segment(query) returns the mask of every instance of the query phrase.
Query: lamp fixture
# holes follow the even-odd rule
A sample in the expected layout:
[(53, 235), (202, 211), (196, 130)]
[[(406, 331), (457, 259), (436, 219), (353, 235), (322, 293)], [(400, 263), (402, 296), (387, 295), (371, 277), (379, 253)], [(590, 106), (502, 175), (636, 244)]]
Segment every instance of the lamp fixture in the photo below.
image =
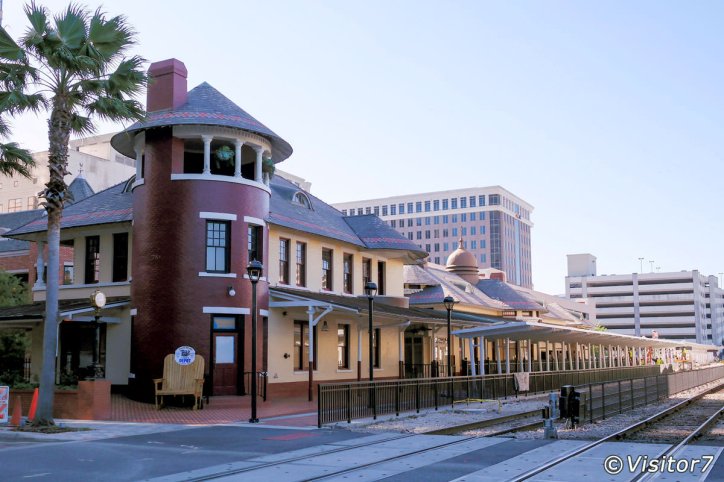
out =
[(321, 328), (321, 331), (325, 332), (329, 331), (328, 323), (325, 319)]
[(227, 290), (228, 296), (233, 297), (236, 295), (236, 292), (233, 286), (228, 286)]
[(377, 293), (377, 285), (373, 282), (367, 282), (364, 287), (364, 291), (367, 296), (367, 297), (371, 299), (375, 297)]
[(248, 264), (247, 268), (247, 273), (252, 283), (256, 283), (260, 280), (262, 273), (263, 267), (262, 263), (255, 259)]

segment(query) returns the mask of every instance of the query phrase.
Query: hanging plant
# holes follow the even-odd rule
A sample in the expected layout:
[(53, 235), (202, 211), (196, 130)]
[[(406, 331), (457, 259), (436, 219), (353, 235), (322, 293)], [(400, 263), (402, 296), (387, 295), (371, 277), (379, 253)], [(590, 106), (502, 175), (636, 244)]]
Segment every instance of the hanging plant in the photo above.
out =
[(275, 165), (272, 159), (270, 158), (265, 158), (262, 162), (262, 171), (269, 176), (270, 180), (272, 178), (275, 172)]
[(216, 150), (215, 153), (216, 156), (219, 161), (227, 163), (233, 160), (235, 156), (234, 152), (229, 146), (225, 145)]

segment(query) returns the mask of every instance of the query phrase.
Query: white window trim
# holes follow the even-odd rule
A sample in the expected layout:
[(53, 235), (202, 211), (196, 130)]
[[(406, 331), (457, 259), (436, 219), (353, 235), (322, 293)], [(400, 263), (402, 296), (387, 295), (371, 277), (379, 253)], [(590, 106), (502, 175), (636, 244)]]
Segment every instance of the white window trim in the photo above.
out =
[(232, 213), (205, 212), (200, 212), (199, 217), (203, 219), (228, 220), (229, 221), (237, 221), (237, 215)]
[(217, 273), (203, 272), (199, 272), (198, 276), (201, 277), (207, 277), (228, 278), (237, 278), (237, 274), (235, 273)]
[(258, 226), (261, 226), (266, 227), (266, 222), (262, 219), (250, 216), (244, 216), (244, 222)]
[(269, 315), (269, 311), (264, 309), (260, 309), (259, 312), (261, 316), (265, 316), (268, 317)]
[(138, 312), (137, 313), (137, 308), (134, 308), (130, 310), (130, 315), (132, 316), (136, 316)]
[(228, 307), (209, 307), (205, 306), (203, 309), (203, 314), (234, 314), (249, 315), (250, 313), (250, 308)]

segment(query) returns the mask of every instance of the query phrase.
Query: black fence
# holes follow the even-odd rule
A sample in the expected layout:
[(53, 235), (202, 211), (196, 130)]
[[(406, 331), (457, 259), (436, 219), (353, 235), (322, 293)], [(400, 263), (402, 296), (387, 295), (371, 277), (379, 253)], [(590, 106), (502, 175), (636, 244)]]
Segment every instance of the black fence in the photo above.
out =
[(724, 365), (697, 370), (681, 372), (606, 382), (585, 384), (575, 388), (586, 397), (586, 413), (584, 419), (590, 422), (601, 419), (649, 404), (668, 397), (676, 393), (717, 380), (724, 380)]
[[(425, 408), (437, 408), (460, 400), (471, 399), (495, 399), (517, 395), (513, 374), (498, 375), (421, 378), (344, 383), (318, 384), (318, 426), (329, 423), (371, 417), (375, 418), (379, 415), (416, 411)], [(595, 370), (585, 370), (562, 372), (529, 372), (529, 394), (560, 390), (561, 385), (580, 385), (651, 376), (660, 372), (659, 366), (646, 366), (642, 367), (625, 367)]]
[[(262, 398), (265, 402), (267, 399), (268, 372), (257, 372), (257, 396)], [(251, 394), (251, 380), (252, 372), (244, 372), (244, 392), (241, 394), (244, 395)]]

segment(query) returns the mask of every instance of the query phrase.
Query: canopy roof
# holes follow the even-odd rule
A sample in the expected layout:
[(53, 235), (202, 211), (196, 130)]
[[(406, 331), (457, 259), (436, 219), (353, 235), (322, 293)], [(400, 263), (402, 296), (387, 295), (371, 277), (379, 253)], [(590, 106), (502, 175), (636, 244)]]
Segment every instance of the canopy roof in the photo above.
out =
[(684, 348), (700, 351), (718, 350), (717, 346), (699, 344), (686, 341), (681, 341), (631, 336), (605, 331), (588, 330), (561, 325), (553, 325), (544, 323), (511, 321), (500, 323), (453, 331), (453, 334), (461, 338), (485, 337), (492, 340), (496, 339), (529, 340), (536, 342), (542, 341), (604, 345), (639, 347), (668, 348)]

